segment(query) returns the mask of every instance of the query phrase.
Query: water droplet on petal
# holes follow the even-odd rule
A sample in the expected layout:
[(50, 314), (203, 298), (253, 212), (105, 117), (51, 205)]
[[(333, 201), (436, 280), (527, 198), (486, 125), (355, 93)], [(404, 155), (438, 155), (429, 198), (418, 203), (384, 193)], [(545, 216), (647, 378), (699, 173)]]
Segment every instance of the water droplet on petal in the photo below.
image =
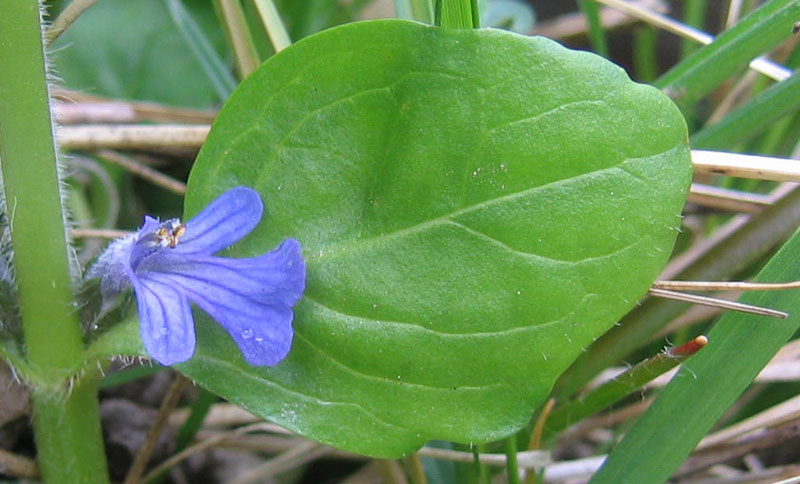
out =
[(257, 343), (262, 343), (264, 340), (264, 338), (262, 337), (256, 337), (255, 340)]
[(252, 338), (254, 334), (253, 329), (249, 328), (247, 328), (242, 331), (242, 336), (244, 339), (248, 339)]

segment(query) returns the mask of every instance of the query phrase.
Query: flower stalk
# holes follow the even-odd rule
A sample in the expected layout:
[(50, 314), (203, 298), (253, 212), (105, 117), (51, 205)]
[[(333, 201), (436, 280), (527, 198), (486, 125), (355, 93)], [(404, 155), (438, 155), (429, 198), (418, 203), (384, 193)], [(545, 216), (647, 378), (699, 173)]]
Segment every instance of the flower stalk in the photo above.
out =
[(39, 464), (46, 482), (72, 482), (95, 483), (108, 481), (97, 407), (97, 387), (100, 377), (96, 370), (85, 372), (79, 377), (86, 360), (79, 321), (75, 312), (50, 110), (40, 19), (40, 4), (35, 0), (19, 0), (6, 4), (0, 17), (0, 56), (9, 68), (6, 75), (0, 76), (0, 155), (6, 204), (10, 225), (19, 298), (19, 306), (26, 349), (27, 370), (24, 376), (32, 386), (34, 422)]

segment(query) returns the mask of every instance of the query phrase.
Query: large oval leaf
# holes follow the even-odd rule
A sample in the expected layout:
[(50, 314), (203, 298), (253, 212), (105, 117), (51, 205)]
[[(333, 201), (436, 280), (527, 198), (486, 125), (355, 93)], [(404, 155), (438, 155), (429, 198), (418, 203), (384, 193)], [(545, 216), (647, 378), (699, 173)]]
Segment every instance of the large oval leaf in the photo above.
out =
[(242, 84), (220, 114), (190, 177), (187, 211), (191, 215), (228, 188), (244, 184), (258, 189), (266, 204), (265, 221), (233, 251), (234, 256), (261, 253), (288, 236), (301, 240), (308, 266), (308, 289), (296, 312), (294, 346), (288, 358), (275, 368), (248, 367), (223, 329), (201, 318), (197, 355), (179, 368), (200, 384), (255, 413), (312, 438), (353, 451), (376, 456), (398, 456), (433, 438), (473, 443), (502, 437), (523, 426), (558, 376), (585, 347), (617, 321), (646, 291), (671, 252), (690, 177), (686, 127), (675, 106), (655, 89), (632, 83), (621, 69), (594, 55), (568, 50), (551, 41), (490, 30), (448, 30), (402, 21), (377, 21), (343, 26), (312, 36), (271, 59)]

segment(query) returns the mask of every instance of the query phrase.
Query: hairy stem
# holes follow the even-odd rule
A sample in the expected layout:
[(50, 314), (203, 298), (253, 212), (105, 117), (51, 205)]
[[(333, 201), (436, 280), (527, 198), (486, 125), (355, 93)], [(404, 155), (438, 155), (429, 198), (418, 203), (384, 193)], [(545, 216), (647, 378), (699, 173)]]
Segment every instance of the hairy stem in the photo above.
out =
[(19, 297), (19, 306), (26, 348), (27, 370), (24, 375), (32, 384), (34, 423), (39, 462), (45, 482), (78, 483), (108, 482), (97, 408), (98, 370), (91, 368), (78, 377), (85, 363), (85, 351), (74, 305), (50, 111), (40, 20), (40, 6), (36, 0), (19, 0), (5, 4), (0, 20), (0, 57), (9, 68), (0, 78), (0, 150), (6, 206), (10, 224)]

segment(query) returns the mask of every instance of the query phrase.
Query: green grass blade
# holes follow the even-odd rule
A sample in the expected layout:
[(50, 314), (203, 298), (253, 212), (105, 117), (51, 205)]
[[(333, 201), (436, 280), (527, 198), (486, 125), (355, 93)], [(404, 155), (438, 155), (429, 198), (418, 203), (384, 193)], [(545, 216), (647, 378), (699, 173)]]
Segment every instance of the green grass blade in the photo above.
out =
[(552, 437), (574, 423), (605, 408), (622, 399), (641, 388), (649, 382), (677, 366), (703, 348), (706, 343), (705, 337), (698, 337), (688, 343), (679, 347), (667, 349), (639, 363), (615, 378), (592, 390), (555, 408), (548, 417), (544, 429), (545, 438)]
[(642, 82), (651, 83), (656, 77), (658, 73), (657, 50), (657, 32), (655, 28), (650, 26), (643, 26), (635, 31), (634, 36), (634, 50), (633, 52), (635, 72), (638, 80)]
[(181, 0), (167, 0), (167, 7), (173, 20), (217, 92), (220, 101), (226, 100), (238, 84), (228, 68), (217, 53), (183, 4)]
[(784, 81), (775, 84), (729, 114), (719, 122), (703, 129), (692, 137), (692, 144), (695, 148), (710, 149), (725, 149), (739, 142), (746, 141), (763, 132), (775, 122), (800, 108), (800, 73), (794, 73), (791, 77)]
[[(705, 350), (687, 362), (618, 446), (610, 454), (605, 464), (591, 480), (590, 484), (607, 484), (623, 482), (634, 482), (643, 484), (664, 482), (681, 464), (700, 440), (746, 388), (769, 360), (800, 327), (800, 299), (795, 291), (748, 293), (740, 299), (746, 303), (782, 310), (791, 313), (787, 320), (779, 320), (740, 313), (729, 313), (721, 318), (709, 335), (709, 344)], [(757, 276), (758, 281), (788, 281), (800, 279), (800, 266), (797, 262), (797, 255), (800, 251), (800, 231), (790, 239)]]
[(434, 20), (433, 5), (431, 0), (394, 0), (396, 15), (399, 18), (410, 20), (414, 20), (425, 23), (432, 24)]
[(608, 58), (608, 46), (606, 34), (600, 20), (599, 9), (599, 5), (593, 0), (578, 0), (578, 6), (585, 16), (588, 26), (588, 30), (590, 42), (594, 51), (600, 55)]
[(657, 87), (662, 88), (682, 106), (690, 106), (710, 92), (754, 58), (773, 47), (792, 34), (793, 23), (800, 17), (800, 0), (772, 0), (746, 17), (735, 26), (719, 35), (712, 43), (698, 50), (663, 75), (656, 83)]
[[(704, 30), (705, 14), (707, 4), (707, 0), (686, 0), (683, 2), (684, 16), (684, 23), (700, 30)], [(681, 40), (681, 58), (685, 58), (698, 49), (698, 45), (691, 40), (685, 38)]]
[(275, 52), (279, 52), (292, 44), (287, 30), (273, 1), (271, 0), (254, 0), (257, 9)]
[(480, 28), (480, 23), (477, 2), (477, 0), (436, 0), (434, 12), (434, 23), (438, 26), (460, 28)]

